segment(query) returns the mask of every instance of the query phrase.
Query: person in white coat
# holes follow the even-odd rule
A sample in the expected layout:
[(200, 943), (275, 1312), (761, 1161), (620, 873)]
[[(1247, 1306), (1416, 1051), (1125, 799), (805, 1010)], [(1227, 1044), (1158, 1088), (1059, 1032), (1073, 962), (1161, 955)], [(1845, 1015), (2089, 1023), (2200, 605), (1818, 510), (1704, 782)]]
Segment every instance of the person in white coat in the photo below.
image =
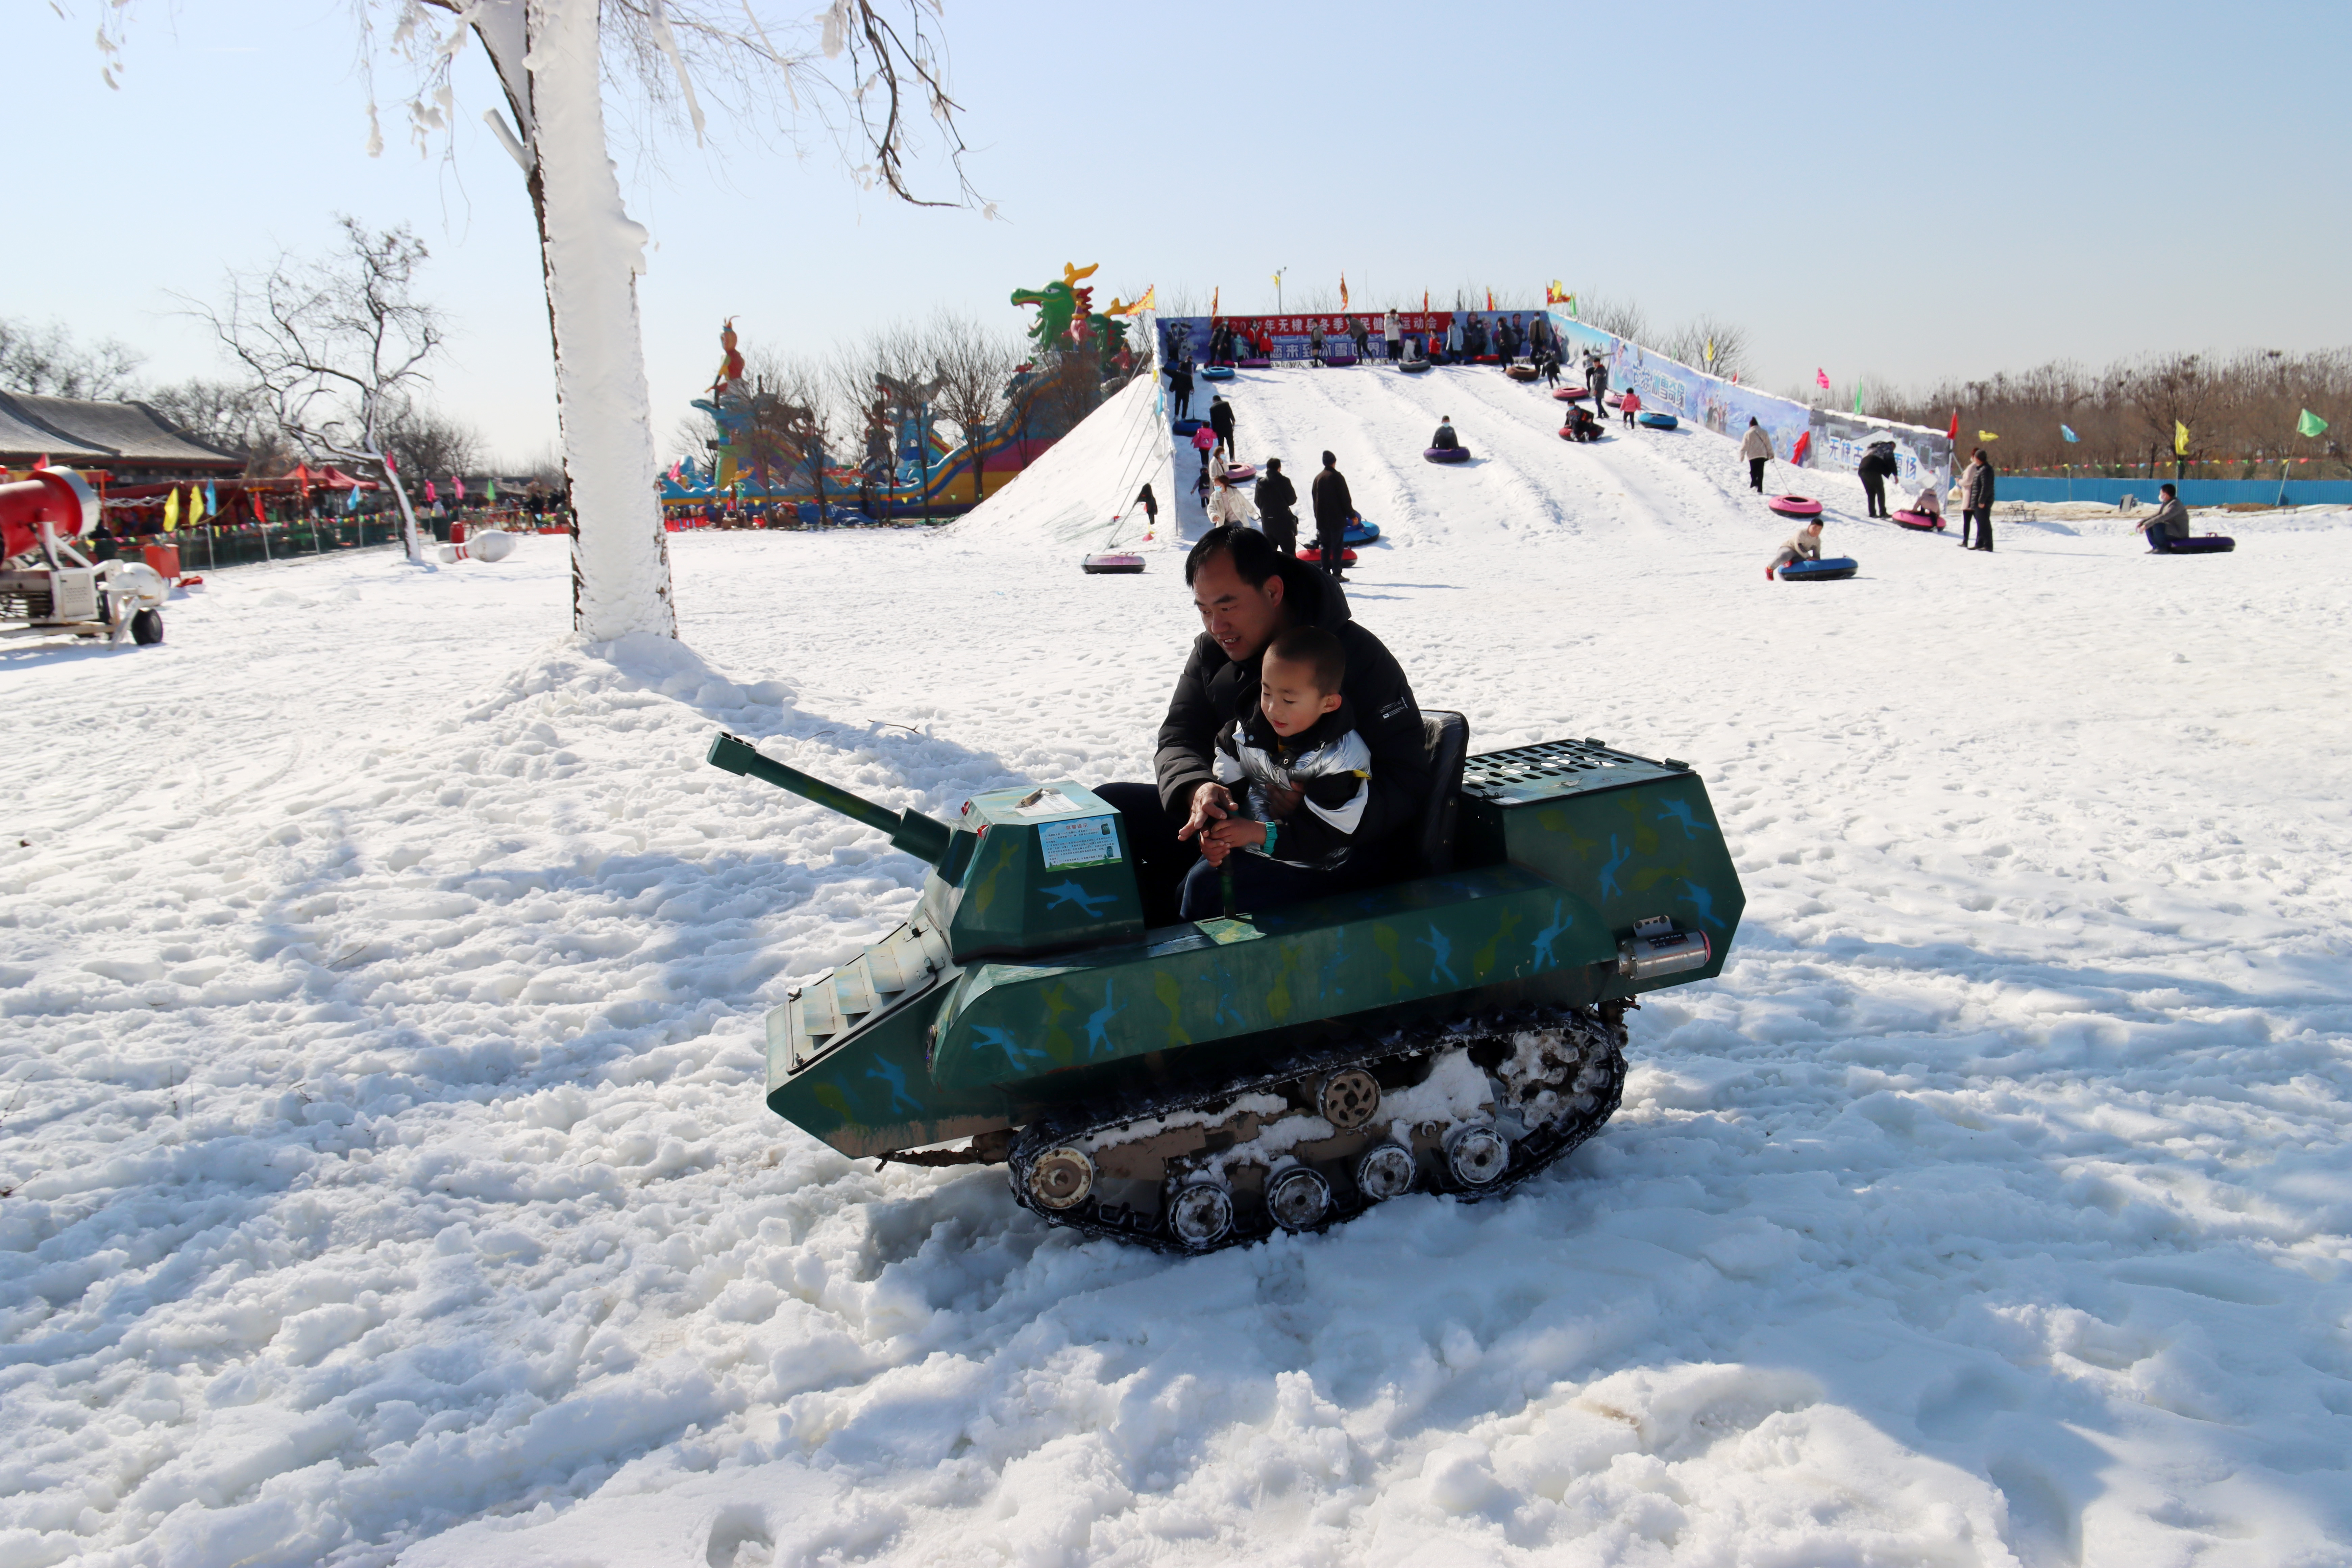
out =
[(1465, 341), (1462, 324), (1458, 313), (1450, 321), (1444, 339), (1444, 350), (1449, 363), (1459, 363), (1464, 352)]
[(1400, 319), (1397, 311), (1391, 309), (1385, 313), (1383, 331), (1387, 358), (1392, 363), (1402, 359), (1402, 334)]
[(1242, 489), (1232, 484), (1221, 466), (1213, 474), (1213, 489), (1208, 500), (1207, 513), (1213, 526), (1229, 524), (1246, 526), (1257, 520), (1256, 509)]
[(1766, 466), (1775, 455), (1770, 437), (1760, 426), (1757, 419), (1752, 416), (1741, 445), (1739, 456), (1749, 462), (1751, 489), (1760, 494), (1763, 489), (1763, 480)]

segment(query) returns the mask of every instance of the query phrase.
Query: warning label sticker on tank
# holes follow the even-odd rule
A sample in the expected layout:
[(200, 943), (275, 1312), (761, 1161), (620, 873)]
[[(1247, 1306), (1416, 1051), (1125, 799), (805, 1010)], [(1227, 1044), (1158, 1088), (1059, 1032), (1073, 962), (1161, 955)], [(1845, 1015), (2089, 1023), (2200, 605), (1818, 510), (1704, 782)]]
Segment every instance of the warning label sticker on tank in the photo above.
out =
[(1115, 816), (1108, 815), (1040, 824), (1037, 829), (1045, 867), (1049, 869), (1114, 863), (1121, 860)]

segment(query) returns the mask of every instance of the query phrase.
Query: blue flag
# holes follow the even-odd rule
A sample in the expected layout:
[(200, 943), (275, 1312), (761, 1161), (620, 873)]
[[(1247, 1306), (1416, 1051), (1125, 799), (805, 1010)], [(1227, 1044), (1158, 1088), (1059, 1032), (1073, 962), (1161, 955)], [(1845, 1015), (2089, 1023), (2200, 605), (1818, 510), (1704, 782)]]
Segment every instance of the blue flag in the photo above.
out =
[(211, 517), (218, 517), (219, 510), (215, 488), (213, 482), (208, 481), (205, 486), (206, 516)]
[(2069, 426), (2062, 423), (2061, 427), (2062, 435), (2066, 442), (2072, 444), (2078, 442), (2078, 437)]

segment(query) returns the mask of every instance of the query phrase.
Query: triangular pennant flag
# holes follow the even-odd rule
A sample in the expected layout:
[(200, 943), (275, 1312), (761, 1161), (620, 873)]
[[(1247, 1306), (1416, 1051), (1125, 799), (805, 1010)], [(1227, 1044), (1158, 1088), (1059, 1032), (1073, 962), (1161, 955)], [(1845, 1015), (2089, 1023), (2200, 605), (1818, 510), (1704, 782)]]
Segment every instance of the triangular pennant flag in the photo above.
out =
[(1853, 412), (1860, 416), (1864, 411), (1864, 404), (1862, 384), (1857, 383), (1853, 406)]
[(1210, 313), (1213, 319), (1219, 314), (1220, 289), (1213, 285), (1213, 293), (1212, 309)]
[(1952, 441), (1957, 442), (1959, 433), (1959, 422), (1958, 417), (1957, 409), (1952, 413), (1948, 431), (1948, 439)]
[(1706, 363), (1711, 366), (1716, 357), (1716, 351), (1711, 336), (1706, 342), (1704, 352), (1704, 359)]
[(2078, 436), (2066, 425), (2062, 422), (2060, 428), (2063, 438), (2069, 444), (2076, 443), (2079, 439)]
[(496, 482), (494, 477), (486, 480), (486, 504), (495, 505), (498, 498)]
[(1486, 308), (1489, 312), (1495, 309), (1494, 298), (1490, 288), (1486, 292)]
[(2297, 422), (2297, 434), (2306, 437), (2316, 437), (2328, 428), (2328, 423), (2307, 409), (2303, 409)]
[(163, 511), (163, 527), (166, 533), (176, 531), (179, 525), (179, 493), (175, 486), (169, 493)]
[(205, 487), (205, 514), (209, 516), (216, 516), (220, 514), (220, 508), (215, 485), (209, 480)]
[(2176, 420), (2174, 445), (2176, 455), (2186, 456), (2189, 450), (2190, 432), (2185, 424)]
[(1349, 304), (1349, 293), (1343, 269), (1339, 277), (1339, 295), (1341, 306), (1343, 310), (1348, 308)]
[(33, 467), (35, 471), (45, 471), (50, 468), (50, 459), (46, 453), (37, 458)]
[(1810, 450), (1811, 437), (1810, 429), (1801, 433), (1792, 449), (1790, 460), (1792, 465), (1802, 466)]
[(1979, 429), (1978, 433), (1978, 439), (1982, 442), (1991, 442), (1996, 441), (2000, 438), (1996, 433)]
[(187, 522), (192, 528), (201, 523), (208, 511), (204, 493), (192, 485), (190, 491)]
[(1825, 391), (1831, 389), (1832, 384), (1824, 369), (1817, 367), (1816, 378), (1819, 388)]

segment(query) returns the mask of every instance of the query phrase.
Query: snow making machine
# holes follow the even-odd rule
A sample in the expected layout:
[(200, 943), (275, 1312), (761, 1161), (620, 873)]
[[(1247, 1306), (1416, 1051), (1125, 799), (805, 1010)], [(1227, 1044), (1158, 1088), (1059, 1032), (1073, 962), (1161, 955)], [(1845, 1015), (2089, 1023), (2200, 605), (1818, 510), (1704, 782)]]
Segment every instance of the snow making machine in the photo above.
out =
[(112, 561), (93, 563), (73, 547), (97, 526), (100, 504), (86, 482), (68, 469), (39, 468), (24, 479), (0, 483), (0, 636), (32, 637), (73, 636), (151, 645), (163, 639), (162, 607), (169, 587), (161, 574), (142, 563)]
[(1700, 776), (1682, 761), (1652, 761), (1589, 739), (1526, 745), (1469, 757), (1460, 715), (1423, 715), (1437, 786), (1417, 830), (1418, 874), (1358, 892), (1218, 919), (1147, 929), (1123, 818), (1091, 791), (1070, 781), (974, 795), (953, 824), (878, 805), (776, 762), (732, 734), (713, 741), (709, 763), (798, 794), (877, 829), (932, 868), (912, 913), (853, 962), (796, 989), (766, 1016), (767, 1100), (773, 1111), (845, 1153), (928, 1164), (1005, 1163), (1015, 1200), (1052, 1223), (1172, 1250), (1203, 1250), (1332, 1224), (1418, 1188), (1479, 1199), (1509, 1191), (1589, 1139), (1617, 1109), (1625, 1073), (1626, 1015), (1644, 994), (1717, 975), (1745, 906), (1741, 887)]

